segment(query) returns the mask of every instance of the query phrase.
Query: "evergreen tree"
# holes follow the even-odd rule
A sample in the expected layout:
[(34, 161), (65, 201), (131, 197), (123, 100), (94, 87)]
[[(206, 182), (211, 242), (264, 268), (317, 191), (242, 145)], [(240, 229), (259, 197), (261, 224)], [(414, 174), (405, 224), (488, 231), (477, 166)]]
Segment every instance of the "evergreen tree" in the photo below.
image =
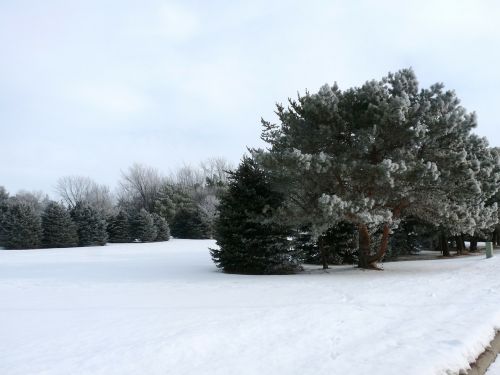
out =
[(10, 204), (4, 216), (3, 224), (5, 239), (4, 245), (8, 249), (32, 249), (37, 248), (41, 245), (42, 230), (40, 217), (36, 213), (32, 205), (24, 202), (15, 202)]
[(151, 242), (155, 240), (157, 236), (157, 229), (154, 222), (153, 216), (149, 212), (144, 209), (141, 209), (136, 216), (133, 223), (133, 230), (134, 238), (143, 242)]
[(289, 227), (273, 222), (272, 218), (275, 210), (283, 203), (283, 196), (271, 189), (271, 183), (267, 175), (258, 166), (254, 160), (245, 157), (237, 170), (230, 174), (228, 191), (222, 195), (219, 207), (220, 213), (215, 225), (215, 238), (220, 249), (211, 249), (212, 258), (218, 267), (230, 273), (267, 274), (292, 272), (298, 268), (299, 253), (291, 247), (291, 242), (288, 238), (292, 233)]
[(496, 207), (486, 207), (485, 203), (498, 186), (498, 162), (489, 154), (484, 141), (473, 137), (470, 132), (476, 125), (475, 115), (466, 112), (453, 91), (444, 91), (441, 83), (421, 90), (411, 68), (389, 75), (381, 80), (366, 82), (363, 86), (342, 91), (336, 86), (323, 86), (317, 94), (300, 96), (297, 101), (290, 100), (289, 108), (278, 105), (277, 112), (281, 125), (263, 121), (264, 130), (261, 138), (272, 146), (267, 150), (254, 150), (253, 155), (277, 182), (276, 186), (286, 197), (282, 217), (298, 226), (309, 226), (317, 239), (338, 222), (345, 221), (357, 226), (359, 239), (359, 267), (376, 268), (386, 254), (391, 230), (396, 228), (402, 218), (410, 215), (432, 224), (446, 221), (446, 226), (454, 235), (470, 231), (475, 226), (485, 226), (495, 222)]
[(3, 186), (0, 186), (0, 246), (4, 246), (6, 240), (5, 235), (6, 235), (4, 226), (5, 226), (4, 222), (4, 218), (8, 209), (8, 201), (9, 195), (6, 190)]
[(106, 220), (101, 216), (102, 215), (87, 203), (78, 202), (71, 211), (71, 216), (76, 225), (79, 239), (79, 246), (86, 246), (105, 245), (108, 239), (106, 228)]
[(203, 239), (210, 238), (211, 229), (207, 219), (195, 205), (190, 207), (183, 207), (176, 213), (172, 221), (171, 230), (172, 236), (176, 238), (191, 239)]
[(175, 215), (180, 209), (192, 207), (194, 204), (193, 200), (188, 193), (184, 192), (181, 188), (177, 187), (170, 183), (164, 183), (160, 190), (157, 198), (154, 203), (154, 208), (153, 212), (166, 219), (167, 223), (172, 223)]
[(157, 235), (155, 241), (168, 241), (170, 238), (170, 229), (166, 220), (162, 217), (155, 213), (152, 214), (152, 215), (157, 231)]
[(42, 245), (49, 248), (70, 247), (78, 245), (78, 236), (76, 226), (72, 220), (70, 215), (66, 208), (56, 202), (49, 202), (42, 215), (42, 228), (43, 230)]
[(127, 243), (132, 241), (132, 237), (130, 233), (130, 227), (128, 215), (125, 211), (121, 210), (117, 215), (111, 217), (107, 228), (109, 237), (109, 242), (116, 243)]
[(320, 264), (326, 269), (328, 264), (355, 264), (358, 259), (358, 240), (355, 226), (346, 222), (340, 222), (322, 235), (315, 241), (310, 232), (305, 231), (301, 231), (295, 240), (295, 245), (302, 252), (305, 263)]

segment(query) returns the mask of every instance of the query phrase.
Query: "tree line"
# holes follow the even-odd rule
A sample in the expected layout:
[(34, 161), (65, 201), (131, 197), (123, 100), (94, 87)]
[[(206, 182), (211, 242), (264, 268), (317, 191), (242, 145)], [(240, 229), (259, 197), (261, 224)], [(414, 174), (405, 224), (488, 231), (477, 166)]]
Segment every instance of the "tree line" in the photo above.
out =
[(216, 238), (218, 247), (210, 252), (216, 265), (226, 272), (261, 274), (296, 272), (304, 262), (321, 264), (325, 269), (331, 264), (354, 263), (363, 268), (379, 269), (379, 262), (424, 248), (438, 250), (448, 257), (452, 247), (460, 254), (465, 251), (465, 240), (470, 242), (469, 251), (476, 251), (479, 239), (499, 243), (500, 151), (472, 132), (477, 125), (476, 115), (466, 111), (453, 91), (438, 83), (426, 88), (420, 88), (413, 69), (404, 69), (377, 80), (370, 80), (361, 86), (342, 90), (335, 84), (323, 86), (317, 93), (301, 95), (284, 105), (276, 105), (277, 124), (262, 120), (262, 140), (268, 144), (265, 149), (251, 148), (235, 170), (223, 159), (211, 159), (197, 168), (185, 167), (165, 178), (155, 169), (136, 164), (123, 173), (117, 194), (85, 177), (64, 177), (59, 180), (56, 189), (62, 202), (50, 202), (40, 194), (21, 192), (13, 196), (0, 188), (0, 243), (7, 248), (24, 248), (98, 245), (110, 242), (156, 241), (167, 240), (170, 235), (180, 238)]
[(359, 267), (377, 269), (382, 260), (425, 247), (438, 250), (448, 257), (452, 246), (460, 253), (465, 252), (465, 241), (470, 240), (470, 251), (477, 251), (477, 240), (498, 240), (500, 169), (499, 149), (489, 147), (487, 140), (471, 132), (477, 125), (476, 114), (465, 111), (454, 91), (445, 89), (443, 84), (435, 84), (427, 88), (420, 88), (413, 69), (404, 69), (378, 80), (370, 80), (361, 86), (342, 90), (336, 85), (325, 85), (316, 94), (306, 93), (290, 100), (287, 105), (276, 105), (277, 124), (262, 120), (262, 140), (268, 144), (265, 149), (252, 149), (229, 178), (228, 190), (222, 195), (219, 207), (220, 214), (215, 224), (215, 237), (219, 247), (210, 251), (217, 266), (227, 272), (250, 273), (287, 273), (296, 271), (304, 261), (316, 262), (327, 268), (330, 263), (357, 263)]
[(55, 189), (60, 201), (51, 201), (43, 192), (28, 192), (22, 191), (12, 196), (0, 185), (0, 245), (8, 249), (24, 249), (102, 245), (111, 242), (117, 243), (167, 241), (171, 235), (177, 238), (211, 238), (218, 199), (227, 182), (227, 171), (232, 168), (229, 162), (221, 158), (211, 158), (201, 163), (199, 167), (184, 166), (168, 176), (163, 176), (156, 169), (135, 163), (122, 174), (117, 191), (114, 195), (107, 186), (98, 184), (90, 178), (81, 176), (66, 176), (58, 179)]

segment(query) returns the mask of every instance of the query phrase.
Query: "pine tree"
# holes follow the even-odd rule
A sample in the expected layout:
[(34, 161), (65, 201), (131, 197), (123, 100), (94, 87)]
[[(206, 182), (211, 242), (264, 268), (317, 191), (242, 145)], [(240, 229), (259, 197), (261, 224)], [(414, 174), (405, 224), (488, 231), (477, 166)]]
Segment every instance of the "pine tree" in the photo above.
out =
[(64, 206), (55, 202), (49, 202), (42, 215), (42, 228), (43, 230), (42, 245), (49, 248), (70, 247), (78, 245), (78, 236), (76, 226), (72, 220), (70, 214)]
[(204, 216), (197, 206), (192, 206), (190, 207), (184, 207), (178, 210), (172, 221), (171, 230), (172, 236), (176, 238), (191, 239), (205, 239), (210, 238), (211, 230), (208, 220)]
[(170, 229), (167, 222), (164, 218), (159, 215), (153, 212), (152, 216), (157, 230), (157, 235), (155, 241), (168, 241), (170, 238)]
[(230, 273), (268, 274), (293, 272), (298, 266), (299, 254), (291, 247), (291, 242), (288, 238), (292, 233), (289, 227), (273, 222), (272, 218), (275, 210), (279, 208), (283, 200), (282, 195), (272, 190), (269, 178), (258, 166), (254, 160), (245, 157), (237, 170), (231, 173), (228, 191), (222, 195), (219, 207), (220, 213), (215, 225), (215, 238), (220, 249), (211, 249), (212, 258), (218, 267)]
[(153, 212), (166, 219), (167, 223), (172, 223), (175, 215), (180, 209), (192, 207), (194, 204), (193, 200), (188, 193), (170, 183), (166, 183), (162, 185), (157, 198), (154, 203), (154, 208)]
[(10, 204), (4, 216), (3, 223), (5, 239), (4, 245), (8, 249), (32, 249), (37, 248), (41, 245), (42, 230), (40, 217), (36, 213), (32, 205), (22, 202), (16, 202), (11, 204)]
[(86, 246), (105, 245), (108, 239), (106, 228), (106, 222), (99, 212), (86, 203), (78, 202), (71, 211), (71, 216), (76, 225), (79, 239), (79, 246)]
[(134, 238), (143, 242), (151, 242), (155, 240), (157, 236), (157, 229), (155, 225), (154, 220), (152, 216), (149, 212), (142, 208), (137, 214), (134, 219), (133, 226), (133, 230)]
[(8, 209), (8, 201), (9, 195), (6, 190), (3, 186), (0, 186), (0, 246), (5, 246), (6, 236), (4, 225), (5, 227), (4, 220), (5, 216)]
[(117, 215), (110, 218), (109, 223), (107, 228), (109, 237), (109, 242), (116, 243), (127, 243), (132, 241), (132, 237), (130, 231), (130, 227), (128, 215), (125, 211), (121, 210)]
[(306, 263), (321, 264), (326, 269), (328, 264), (354, 264), (358, 261), (357, 234), (355, 228), (351, 223), (342, 222), (331, 228), (324, 234), (315, 240), (309, 231), (305, 230), (300, 231), (296, 237), (294, 242), (297, 249), (301, 251)]
[[(494, 223), (496, 207), (488, 207), (484, 204), (498, 186), (498, 162), (488, 155), (483, 141), (473, 137), (470, 132), (476, 125), (475, 115), (466, 112), (453, 91), (444, 91), (441, 83), (420, 91), (415, 75), (411, 69), (405, 69), (377, 81), (372, 80), (359, 87), (342, 91), (336, 86), (325, 85), (316, 94), (300, 96), (297, 101), (291, 100), (288, 109), (278, 104), (277, 113), (281, 125), (263, 121), (262, 139), (271, 145), (267, 150), (253, 150), (254, 157), (277, 181), (276, 188), (286, 196), (282, 217), (298, 226), (309, 226), (315, 238), (319, 238), (330, 228), (342, 220), (357, 226), (359, 239), (359, 267), (375, 269), (388, 250), (390, 233), (405, 216), (412, 215), (423, 221), (439, 225), (446, 221), (446, 229), (457, 234)], [(379, 239), (371, 238), (379, 232)]]

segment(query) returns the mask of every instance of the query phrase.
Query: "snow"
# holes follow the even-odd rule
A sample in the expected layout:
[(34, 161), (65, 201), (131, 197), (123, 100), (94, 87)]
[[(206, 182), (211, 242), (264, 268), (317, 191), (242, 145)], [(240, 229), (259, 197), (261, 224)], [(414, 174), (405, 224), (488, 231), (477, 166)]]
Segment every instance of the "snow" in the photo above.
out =
[(500, 375), (500, 357), (497, 357), (496, 361), (489, 367), (486, 373), (486, 375)]
[(164, 243), (111, 245), (103, 247), (17, 251), (0, 251), (0, 375), (154, 374), (315, 374), (441, 374), (457, 372), (482, 352), (500, 326), (500, 253), (491, 259), (475, 256), (447, 259), (386, 263), (384, 271), (364, 271), (348, 266), (335, 267), (327, 272), (309, 266), (303, 274), (282, 276), (251, 276), (222, 274), (214, 267), (207, 248), (215, 246), (214, 241), (172, 240)]

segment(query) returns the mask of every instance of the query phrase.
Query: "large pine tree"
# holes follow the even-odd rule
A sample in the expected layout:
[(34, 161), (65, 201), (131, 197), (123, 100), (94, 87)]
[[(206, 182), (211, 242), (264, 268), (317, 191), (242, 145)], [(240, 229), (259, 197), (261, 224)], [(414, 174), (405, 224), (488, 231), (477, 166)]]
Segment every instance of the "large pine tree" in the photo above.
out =
[(109, 237), (109, 242), (116, 243), (126, 243), (132, 241), (132, 237), (130, 233), (130, 225), (128, 215), (125, 211), (121, 210), (117, 215), (111, 217), (107, 228)]
[(155, 240), (157, 236), (157, 229), (154, 222), (153, 216), (149, 212), (142, 208), (136, 215), (133, 221), (133, 232), (134, 238), (142, 242), (151, 242)]
[[(486, 157), (484, 164), (480, 161), (472, 144), (483, 150), (484, 146), (474, 140), (470, 132), (476, 125), (475, 115), (466, 112), (453, 91), (445, 91), (440, 83), (420, 91), (415, 75), (411, 69), (405, 69), (376, 81), (368, 81), (362, 86), (342, 91), (336, 86), (325, 85), (316, 94), (300, 96), (297, 101), (291, 100), (288, 109), (278, 104), (277, 113), (281, 124), (265, 123), (262, 138), (271, 145), (268, 150), (256, 150), (253, 155), (273, 176), (286, 198), (284, 216), (289, 221), (312, 228), (314, 236), (318, 238), (339, 221), (349, 222), (357, 226), (359, 238), (359, 267), (377, 268), (377, 263), (384, 258), (388, 248), (390, 232), (406, 216), (411, 215), (427, 222), (446, 219), (455, 232), (468, 230), (475, 225), (491, 225), (495, 208), (487, 208), (484, 203), (498, 186), (497, 160)], [(460, 192), (454, 182), (459, 182)]]
[(78, 202), (71, 211), (71, 216), (76, 225), (79, 239), (79, 246), (84, 246), (105, 245), (108, 239), (106, 228), (107, 224), (105, 219), (101, 215), (101, 214), (87, 203)]
[(66, 208), (56, 202), (49, 202), (42, 215), (42, 224), (43, 232), (42, 243), (44, 247), (52, 247), (56, 248), (63, 247), (70, 247), (78, 245), (78, 236), (76, 226), (72, 220), (70, 215)]
[(41, 221), (33, 206), (24, 202), (10, 203), (4, 215), (3, 222), (4, 244), (7, 249), (31, 249), (40, 247), (42, 235)]
[(267, 274), (292, 272), (298, 268), (298, 254), (292, 247), (289, 238), (292, 232), (287, 226), (273, 222), (272, 218), (274, 211), (283, 203), (283, 195), (272, 190), (269, 178), (253, 159), (245, 157), (237, 170), (231, 173), (228, 191), (222, 195), (219, 207), (219, 215), (215, 225), (215, 237), (219, 248), (211, 250), (212, 258), (218, 267), (230, 273)]
[(159, 215), (155, 213), (152, 214), (153, 220), (157, 230), (157, 234), (155, 240), (156, 241), (168, 241), (170, 238), (170, 230), (169, 226), (167, 222), (164, 218)]

